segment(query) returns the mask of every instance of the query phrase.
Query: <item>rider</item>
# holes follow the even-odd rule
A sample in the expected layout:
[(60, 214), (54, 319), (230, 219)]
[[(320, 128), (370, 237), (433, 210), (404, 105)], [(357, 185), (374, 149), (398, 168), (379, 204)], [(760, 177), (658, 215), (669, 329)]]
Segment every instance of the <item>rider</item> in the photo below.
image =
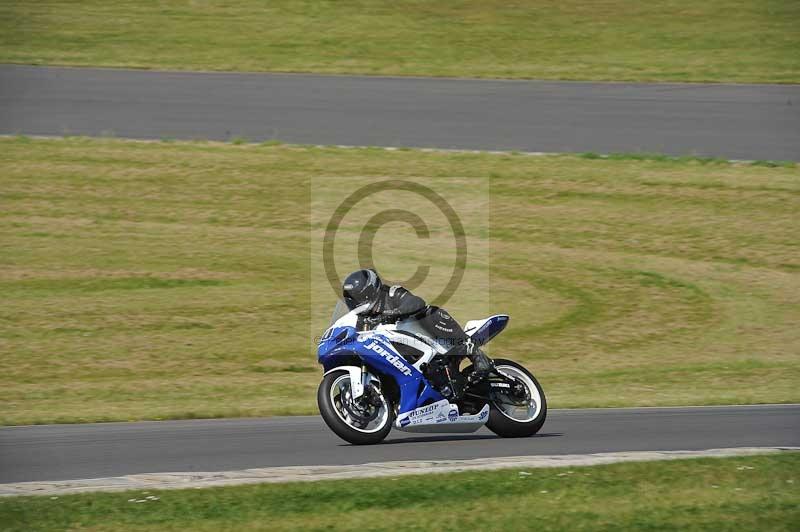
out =
[(468, 356), (473, 364), (474, 370), (470, 377), (471, 381), (476, 382), (486, 377), (493, 368), (492, 362), (478, 347), (474, 345), (458, 323), (446, 312), (438, 307), (427, 305), (424, 300), (399, 285), (387, 287), (373, 269), (362, 269), (349, 274), (343, 284), (343, 294), (344, 300), (350, 310), (368, 303), (371, 306), (360, 314), (371, 321), (394, 322), (412, 315), (431, 336), (443, 343), (452, 347), (444, 356)]

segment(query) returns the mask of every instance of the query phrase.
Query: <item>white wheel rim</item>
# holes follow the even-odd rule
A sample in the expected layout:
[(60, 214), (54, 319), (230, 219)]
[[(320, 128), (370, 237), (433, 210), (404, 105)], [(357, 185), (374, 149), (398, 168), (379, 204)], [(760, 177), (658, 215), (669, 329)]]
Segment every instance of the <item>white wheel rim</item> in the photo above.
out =
[[(532, 421), (540, 415), (542, 406), (541, 394), (531, 378), (524, 372), (512, 366), (504, 365), (496, 366), (497, 371), (509, 377), (518, 379), (527, 387), (531, 400), (526, 407), (503, 403), (493, 402), (499, 412), (509, 419), (516, 422), (523, 423)], [(520, 414), (525, 412), (520, 418), (515, 414)]]
[(343, 407), (343, 402), (349, 396), (351, 388), (350, 378), (349, 374), (342, 374), (334, 380), (330, 388), (330, 399), (332, 407), (339, 419), (352, 429), (364, 433), (374, 433), (379, 431), (384, 428), (388, 420), (388, 415), (389, 411), (388, 404), (384, 396), (380, 394), (381, 405), (377, 417), (368, 423), (366, 427), (359, 427), (351, 416)]

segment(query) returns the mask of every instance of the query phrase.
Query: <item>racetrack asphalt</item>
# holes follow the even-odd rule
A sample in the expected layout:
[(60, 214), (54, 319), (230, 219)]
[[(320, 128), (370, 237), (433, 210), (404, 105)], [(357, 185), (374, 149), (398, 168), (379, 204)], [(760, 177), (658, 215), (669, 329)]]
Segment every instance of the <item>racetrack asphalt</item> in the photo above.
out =
[(800, 405), (764, 405), (756, 406), (605, 409), (553, 410), (539, 435), (522, 439), (501, 439), (484, 428), (473, 434), (418, 435), (393, 431), (384, 443), (372, 446), (352, 446), (337, 438), (317, 416), (92, 424), (9, 427), (0, 428), (0, 483), (109, 477), (139, 473), (217, 471), (296, 465), (338, 465), (405, 460), (466, 459), (509, 456), (577, 454), (628, 451), (702, 450), (720, 448), (800, 445)]
[(0, 65), (0, 134), (115, 136), (148, 139), (196, 139), (229, 140), (237, 136), (251, 140), (277, 139), (293, 143), (552, 152), (649, 152), (742, 159), (800, 160), (800, 85), (651, 84), (330, 76), (288, 74), (198, 73)]
[[(277, 139), (296, 143), (568, 152), (653, 152), (746, 159), (800, 159), (800, 86), (588, 83), (397, 78), (264, 74), (182, 73), (13, 66), (0, 66), (0, 134), (105, 135), (136, 138), (228, 139), (239, 136), (252, 140)], [(470, 435), (412, 435), (394, 431), (384, 444), (368, 447), (349, 446), (332, 434), (318, 417), (206, 420), (13, 427), (0, 428), (0, 483), (104, 477), (153, 472), (221, 471), (271, 466), (356, 464), (400, 460), (459, 459), (504, 456), (569, 454), (649, 450), (696, 450), (726, 447), (800, 445), (800, 405), (650, 409), (553, 410), (540, 435), (525, 439), (500, 439), (485, 429)]]

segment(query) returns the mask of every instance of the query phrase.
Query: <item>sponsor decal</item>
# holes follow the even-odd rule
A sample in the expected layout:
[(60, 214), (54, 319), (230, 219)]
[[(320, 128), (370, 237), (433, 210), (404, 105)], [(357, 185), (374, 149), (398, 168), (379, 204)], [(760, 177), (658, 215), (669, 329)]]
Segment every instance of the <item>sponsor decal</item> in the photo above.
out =
[(432, 404), (427, 406), (419, 408), (414, 410), (409, 414), (409, 418), (422, 416), (433, 413), (436, 409), (438, 405)]
[(488, 411), (483, 411), (479, 414), (478, 419), (481, 420), (485, 419), (488, 415)]
[(400, 427), (404, 427), (408, 426), (411, 422), (410, 417), (409, 419), (408, 417), (401, 420), (400, 421)]
[(452, 422), (456, 421), (458, 418), (458, 411), (455, 409), (450, 410), (450, 411), (448, 415), (448, 419)]
[(376, 341), (372, 341), (371, 343), (365, 346), (367, 348), (378, 354), (402, 373), (407, 376), (412, 376), (412, 371), (401, 361), (400, 357), (394, 355), (380, 345)]
[(489, 384), (493, 387), (508, 388), (510, 388), (510, 385), (507, 383), (493, 382)]
[(436, 423), (442, 423), (447, 421), (447, 417), (444, 413), (440, 412), (437, 417), (436, 419)]

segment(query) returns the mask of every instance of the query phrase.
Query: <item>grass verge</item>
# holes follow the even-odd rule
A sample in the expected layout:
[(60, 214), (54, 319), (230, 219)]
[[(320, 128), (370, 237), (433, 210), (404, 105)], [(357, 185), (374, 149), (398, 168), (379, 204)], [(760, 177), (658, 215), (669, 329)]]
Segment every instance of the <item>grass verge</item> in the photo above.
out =
[(248, 0), (233, 3), (176, 1), (133, 1), (31, 2), (13, 0), (0, 4), (0, 62), (187, 70), (274, 71), (360, 74), (637, 81), (689, 81), (797, 83), (800, 79), (800, 34), (795, 30), (800, 16), (800, 5), (790, 0), (730, 0), (641, 2), (634, 0), (608, 0), (601, 4), (584, 0), (568, 0), (508, 3), (497, 0), (465, 0), (435, 3), (419, 0), (403, 2), (302, 0), (265, 2)]
[(6, 531), (93, 530), (354, 530), (462, 530), (467, 526), (485, 530), (522, 530), (532, 528), (547, 530), (796, 530), (800, 522), (800, 455), (791, 455), (633, 463), (603, 466), (481, 472), (374, 479), (261, 485), (194, 490), (84, 494), (58, 497), (17, 497), (0, 499), (0, 518)]
[[(1, 138), (0, 161), (0, 351), (0, 422), (13, 424), (293, 414), (313, 413), (319, 374), (310, 339), (311, 326), (309, 193), (311, 180), (323, 178), (338, 187), (390, 177), (421, 179), (432, 184), (454, 179), (467, 192), (471, 181), (490, 181), (489, 227), (466, 225), (471, 238), (484, 240), (491, 252), (489, 267), (490, 287), (464, 287), (489, 293), (491, 311), (511, 314), (511, 327), (490, 344), (489, 354), (516, 359), (530, 367), (540, 379), (553, 407), (800, 402), (800, 226), (800, 169), (672, 159), (585, 159), (580, 157), (320, 148), (274, 145), (72, 139)], [(475, 317), (455, 299), (447, 306), (460, 321)]]

